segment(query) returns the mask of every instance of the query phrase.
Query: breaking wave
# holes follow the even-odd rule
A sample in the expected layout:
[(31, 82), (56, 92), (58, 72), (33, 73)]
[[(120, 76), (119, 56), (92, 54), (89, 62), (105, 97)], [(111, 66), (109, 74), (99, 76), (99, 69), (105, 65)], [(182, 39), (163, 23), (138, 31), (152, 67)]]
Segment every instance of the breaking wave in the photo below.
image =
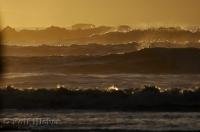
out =
[(59, 108), (68, 109), (105, 110), (122, 110), (135, 111), (139, 110), (146, 111), (200, 111), (200, 88), (190, 89), (175, 89), (177, 88), (169, 89), (162, 89), (156, 86), (147, 85), (142, 89), (125, 89), (121, 90), (115, 86), (112, 86), (106, 89), (69, 89), (65, 88), (61, 85), (55, 89), (22, 89), (24, 90), (16, 89), (11, 86), (7, 86), (7, 88), (0, 90), (1, 103), (1, 107), (4, 108), (14, 109), (17, 108), (30, 109), (28, 108), (35, 109), (43, 109), (50, 108), (55, 109)]

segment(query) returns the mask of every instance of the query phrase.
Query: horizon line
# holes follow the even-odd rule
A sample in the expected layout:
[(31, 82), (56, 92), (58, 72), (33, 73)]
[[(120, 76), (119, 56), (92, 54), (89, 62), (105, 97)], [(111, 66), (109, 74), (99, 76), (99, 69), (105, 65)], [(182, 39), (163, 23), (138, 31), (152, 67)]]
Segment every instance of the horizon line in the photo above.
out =
[(165, 28), (172, 28), (189, 29), (200, 29), (200, 25), (183, 25), (185, 26), (181, 25), (145, 25), (141, 26), (143, 25), (138, 25), (132, 26), (127, 24), (115, 25), (98, 25), (87, 23), (76, 23), (76, 24), (64, 26), (59, 25), (55, 25), (41, 26), (31, 26), (17, 27), (8, 25), (2, 26), (1, 25), (1, 30), (2, 30), (8, 27), (12, 28), (19, 31), (22, 30), (44, 30), (48, 28), (53, 27), (64, 28), (70, 30), (72, 29), (72, 26), (79, 24), (87, 24), (96, 26), (92, 28), (104, 27), (103, 26), (107, 27), (111, 27), (116, 28), (120, 26), (128, 26), (132, 29), (149, 29), (156, 28), (154, 29)]

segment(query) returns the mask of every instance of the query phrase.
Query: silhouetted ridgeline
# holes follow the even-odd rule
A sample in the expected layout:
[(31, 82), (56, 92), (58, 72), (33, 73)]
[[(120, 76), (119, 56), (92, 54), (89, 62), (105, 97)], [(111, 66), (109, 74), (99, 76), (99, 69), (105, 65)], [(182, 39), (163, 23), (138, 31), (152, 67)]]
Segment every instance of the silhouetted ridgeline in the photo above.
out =
[(200, 39), (200, 31), (198, 27), (196, 31), (185, 30), (180, 28), (173, 27), (159, 28), (152, 28), (143, 30), (141, 29), (132, 29), (127, 26), (121, 26), (117, 28), (113, 27), (104, 26), (96, 27), (93, 25), (74, 25), (71, 29), (67, 29), (59, 27), (52, 26), (45, 29), (29, 30), (24, 30), (16, 31), (14, 28), (8, 27), (2, 30), (4, 37), (4, 44), (13, 45), (32, 45), (36, 46), (44, 44), (49, 45), (59, 45), (82, 44), (87, 44), (91, 43), (104, 44), (121, 44), (133, 42), (144, 42), (148, 43), (153, 42), (160, 42), (181, 43), (185, 43), (192, 42), (197, 43)]
[(39, 57), (4, 57), (3, 60), (5, 64), (5, 72), (45, 72), (68, 73), (85, 73), (98, 74), (98, 73), (102, 74), (107, 73), (107, 74), (120, 73), (149, 73), (158, 74), (173, 73), (177, 74), (184, 73), (191, 73), (196, 74), (200, 73), (200, 49), (188, 48), (179, 49), (179, 48), (172, 49), (168, 48), (154, 48), (150, 49), (145, 49), (135, 52), (128, 53), (124, 54), (114, 54), (102, 56), (87, 56), (67, 57), (63, 56), (63, 57), (59, 56)]
[(5, 108), (32, 109), (43, 109), (50, 108), (55, 109), (59, 108), (68, 109), (78, 109), (111, 110), (126, 110), (135, 111), (139, 110), (150, 111), (200, 111), (200, 89), (189, 90), (171, 89), (172, 90), (165, 89), (161, 89), (157, 87), (153, 86), (147, 86), (143, 89), (129, 89), (121, 90), (117, 89), (97, 90), (93, 89), (83, 90), (72, 90), (63, 88), (47, 90), (48, 89), (37, 89), (39, 90), (29, 89), (19, 90), (9, 86), (5, 89), (0, 89), (0, 95), (2, 98), (1, 104), (0, 106), (5, 109)]

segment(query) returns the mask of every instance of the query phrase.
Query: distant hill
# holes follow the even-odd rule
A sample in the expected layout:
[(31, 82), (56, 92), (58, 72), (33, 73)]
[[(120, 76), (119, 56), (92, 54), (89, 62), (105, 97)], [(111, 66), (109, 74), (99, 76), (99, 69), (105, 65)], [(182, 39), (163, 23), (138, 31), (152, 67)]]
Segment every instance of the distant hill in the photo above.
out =
[(6, 65), (6, 71), (9, 72), (50, 72), (79, 73), (102, 74), (106, 73), (110, 74), (117, 73), (134, 73), (157, 74), (172, 74), (190, 73), (195, 74), (200, 73), (200, 49), (190, 48), (152, 48), (148, 49), (144, 49), (140, 51), (123, 54), (116, 54), (101, 56), (89, 56), (67, 57), (25, 57), (6, 57), (3, 59)]

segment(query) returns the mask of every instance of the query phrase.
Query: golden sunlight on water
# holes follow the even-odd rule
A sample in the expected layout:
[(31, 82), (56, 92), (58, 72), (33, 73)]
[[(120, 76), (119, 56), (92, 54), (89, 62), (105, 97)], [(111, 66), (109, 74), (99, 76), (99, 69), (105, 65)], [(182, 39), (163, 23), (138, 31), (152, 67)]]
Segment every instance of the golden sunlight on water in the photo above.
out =
[(66, 131), (70, 130), (79, 131), (171, 131), (200, 131), (200, 125), (200, 18), (199, 14), (200, 10), (200, 0), (108, 0), (0, 0), (0, 130), (8, 129), (11, 130), (25, 130)]

